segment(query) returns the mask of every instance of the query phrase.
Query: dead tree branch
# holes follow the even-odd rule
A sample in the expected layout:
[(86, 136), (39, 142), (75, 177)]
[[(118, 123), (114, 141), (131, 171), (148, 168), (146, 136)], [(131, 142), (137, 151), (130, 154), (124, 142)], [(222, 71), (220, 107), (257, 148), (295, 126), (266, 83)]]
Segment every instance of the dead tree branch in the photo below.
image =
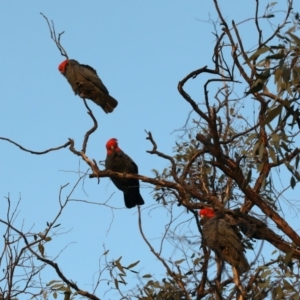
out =
[(61, 42), (60, 40), (63, 33), (64, 35), (64, 31), (58, 34), (58, 37), (56, 34), (55, 28), (53, 20), (51, 20), (51, 25), (49, 19), (42, 13), (40, 13), (45, 19), (48, 25), (48, 26), (50, 33), (51, 39), (54, 41), (62, 56), (67, 57), (65, 58), (69, 59), (67, 53), (64, 48), (61, 44)]
[(0, 137), (0, 140), (4, 140), (9, 142), (20, 148), (22, 150), (26, 152), (28, 152), (32, 154), (40, 155), (45, 154), (52, 151), (60, 150), (60, 149), (68, 147), (70, 144), (71, 146), (71, 142), (69, 141), (63, 145), (61, 146), (56, 147), (47, 149), (48, 150), (40, 151), (36, 151), (30, 150), (25, 148), (19, 144), (9, 139), (4, 137)]
[(86, 100), (87, 99), (83, 98), (84, 104), (87, 109), (88, 109), (88, 113), (91, 118), (92, 118), (93, 122), (93, 127), (86, 132), (83, 143), (82, 150), (83, 153), (86, 153), (86, 151), (88, 140), (91, 134), (96, 131), (98, 127), (98, 123), (92, 111), (87, 104)]

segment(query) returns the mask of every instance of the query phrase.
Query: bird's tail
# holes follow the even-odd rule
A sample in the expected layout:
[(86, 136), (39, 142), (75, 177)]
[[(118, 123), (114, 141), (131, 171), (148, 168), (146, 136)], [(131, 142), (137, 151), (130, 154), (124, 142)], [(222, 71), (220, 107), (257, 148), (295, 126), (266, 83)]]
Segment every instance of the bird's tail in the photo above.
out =
[(102, 95), (94, 100), (93, 101), (103, 109), (106, 113), (110, 113), (113, 112), (114, 108), (118, 105), (118, 101), (109, 95), (103, 93)]
[(128, 208), (132, 208), (136, 206), (137, 205), (143, 205), (144, 203), (144, 201), (141, 195), (140, 194), (139, 189), (133, 189), (126, 192), (124, 192), (124, 198), (125, 206)]
[(240, 275), (241, 274), (242, 274), (248, 271), (249, 271), (250, 267), (248, 262), (245, 256), (243, 256), (245, 255), (241, 256), (239, 263), (237, 267), (237, 269)]

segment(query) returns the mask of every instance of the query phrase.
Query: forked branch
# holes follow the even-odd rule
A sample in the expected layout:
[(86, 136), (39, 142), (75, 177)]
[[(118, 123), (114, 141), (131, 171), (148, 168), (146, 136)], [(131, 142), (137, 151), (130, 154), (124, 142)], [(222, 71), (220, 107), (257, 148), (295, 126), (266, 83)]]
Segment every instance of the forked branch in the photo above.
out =
[(64, 33), (64, 31), (63, 31), (57, 35), (55, 29), (54, 23), (52, 19), (50, 24), (50, 22), (48, 18), (42, 13), (40, 13), (45, 19), (48, 25), (48, 26), (50, 33), (51, 39), (54, 41), (62, 56), (66, 57), (68, 60), (68, 56), (66, 51), (62, 45), (61, 44), (61, 40), (60, 42), (61, 37)]

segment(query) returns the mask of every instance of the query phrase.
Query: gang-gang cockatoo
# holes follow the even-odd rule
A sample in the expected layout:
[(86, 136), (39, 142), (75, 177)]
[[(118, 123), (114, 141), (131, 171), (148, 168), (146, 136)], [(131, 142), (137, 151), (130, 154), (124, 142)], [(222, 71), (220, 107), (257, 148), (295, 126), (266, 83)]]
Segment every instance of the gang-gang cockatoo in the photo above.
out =
[[(138, 168), (134, 161), (127, 155), (118, 147), (117, 139), (113, 138), (106, 143), (107, 155), (105, 162), (106, 169), (116, 172), (123, 173), (138, 174)], [(123, 178), (115, 178), (111, 177), (111, 179), (115, 185), (119, 190), (123, 191), (124, 195), (125, 206), (128, 208), (132, 208), (138, 205), (144, 205), (144, 200), (140, 194), (139, 187), (139, 180), (135, 179)]]
[(199, 215), (201, 216), (201, 221), (203, 237), (205, 241), (207, 246), (214, 251), (219, 258), (224, 260), (233, 267), (234, 267), (238, 270), (239, 274), (241, 274), (249, 270), (250, 266), (244, 254), (245, 250), (244, 246), (242, 242), (242, 237), (237, 228), (233, 226), (224, 219), (216, 215), (215, 211), (209, 208), (204, 208), (199, 211)]
[(77, 61), (73, 59), (69, 59), (71, 60), (66, 60), (61, 63), (58, 68), (62, 75), (64, 75), (68, 81), (76, 95), (78, 94), (81, 98), (86, 98), (91, 100), (98, 105), (107, 113), (111, 113), (117, 105), (118, 101), (109, 95), (109, 93), (107, 89), (101, 80), (98, 76), (96, 70), (89, 66), (81, 64)]

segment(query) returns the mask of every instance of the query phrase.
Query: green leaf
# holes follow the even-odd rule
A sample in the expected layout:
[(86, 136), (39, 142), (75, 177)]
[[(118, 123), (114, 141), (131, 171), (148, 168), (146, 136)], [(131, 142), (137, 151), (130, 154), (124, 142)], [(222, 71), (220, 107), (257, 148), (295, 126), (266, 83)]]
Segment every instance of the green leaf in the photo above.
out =
[(143, 278), (151, 278), (153, 276), (149, 274), (146, 274), (141, 277)]
[(62, 282), (60, 283), (54, 284), (50, 287), (53, 289), (60, 290), (65, 290), (68, 288), (64, 286)]
[(291, 299), (295, 300), (299, 300), (299, 296), (300, 296), (298, 292), (294, 293), (296, 294), (291, 295)]
[(277, 68), (274, 72), (274, 83), (278, 83), (280, 79), (282, 72), (283, 71), (279, 68)]
[(190, 270), (186, 273), (185, 274), (186, 276), (189, 275), (193, 274), (193, 270)]
[(116, 261), (120, 262), (122, 258), (122, 257), (123, 256), (119, 257)]
[(199, 258), (196, 258), (193, 262), (194, 265), (197, 265), (201, 263), (201, 258), (197, 257)]
[(109, 250), (106, 250), (103, 254), (103, 255), (107, 255), (109, 252)]
[(265, 278), (269, 275), (271, 274), (271, 270), (265, 270), (260, 276), (261, 278)]
[(288, 83), (290, 79), (291, 73), (291, 72), (290, 68), (288, 68), (285, 66), (284, 65), (282, 72), (282, 78), (285, 83)]
[(114, 281), (116, 289), (119, 289), (119, 287), (117, 279), (114, 279)]
[(244, 64), (246, 64), (253, 60), (257, 59), (260, 55), (268, 51), (269, 51), (269, 47), (265, 46), (261, 48), (260, 48), (256, 51), (246, 60)]
[(287, 152), (290, 152), (290, 150), (286, 143), (282, 142), (281, 142), (280, 146)]
[(278, 2), (275, 1), (270, 3), (267, 5), (267, 9), (268, 8), (275, 6)]
[(257, 155), (258, 150), (260, 146), (260, 141), (258, 140), (254, 146), (253, 149), (253, 156)]
[(271, 76), (270, 69), (266, 69), (265, 71), (259, 74), (256, 74), (256, 77), (259, 79), (265, 80), (267, 79)]
[(278, 68), (279, 67), (281, 70), (283, 68), (285, 60), (283, 59), (282, 58), (279, 62)]
[(260, 288), (265, 288), (269, 287), (269, 280), (270, 282), (269, 277), (268, 279), (262, 282), (259, 282), (258, 285)]
[(266, 266), (260, 266), (256, 268), (255, 271), (256, 272), (261, 270), (265, 270), (270, 268)]
[(295, 35), (289, 32), (288, 33), (293, 39), (296, 44), (300, 47), (300, 41), (299, 37), (298, 37)]
[(279, 286), (277, 286), (274, 290), (274, 295), (276, 295), (276, 299), (282, 299), (283, 293), (283, 291), (281, 287)]
[(178, 265), (179, 264), (183, 262), (184, 261), (186, 260), (184, 259), (180, 259), (182, 260), (178, 260), (174, 262), (174, 263)]
[(116, 267), (124, 274), (126, 274), (124, 270), (119, 261), (120, 260), (116, 260), (115, 263)]
[(126, 268), (129, 269), (130, 269), (137, 265), (140, 261), (140, 260), (137, 261), (131, 264)]
[(118, 282), (126, 285), (127, 284), (123, 277), (124, 276), (126, 276), (126, 274), (118, 274), (118, 276), (119, 276), (121, 280), (118, 281)]
[(247, 138), (245, 142), (245, 144), (247, 144), (253, 140), (255, 138), (257, 138), (257, 134), (255, 133), (251, 133), (253, 134), (250, 134)]
[(299, 155), (296, 156), (295, 168), (297, 169), (298, 168), (299, 160)]
[(285, 49), (285, 46), (281, 44), (277, 45), (270, 46), (271, 49)]
[(286, 54), (282, 53), (278, 53), (265, 57), (268, 59), (281, 59), (286, 57)]
[(296, 185), (296, 181), (294, 177), (295, 176), (292, 176), (290, 182), (292, 188), (293, 190)]
[(62, 282), (59, 280), (52, 280), (46, 285), (48, 286), (53, 285), (55, 283)]
[(274, 142), (278, 142), (280, 140), (280, 136), (277, 134), (275, 133), (271, 135), (271, 137)]
[(55, 292), (54, 291), (53, 296), (56, 300), (57, 298), (57, 293)]
[(265, 120), (265, 124), (268, 124), (269, 123), (276, 117), (281, 113), (282, 109), (282, 105), (278, 105), (278, 106), (271, 110), (269, 110), (267, 116)]
[(257, 166), (257, 171), (260, 172), (261, 172), (263, 168), (265, 163), (263, 162), (261, 163)]
[(42, 256), (43, 258), (44, 256), (44, 247), (40, 242), (38, 245), (38, 249)]
[(291, 290), (295, 291), (293, 287), (287, 280), (283, 279), (284, 284), (284, 288), (288, 290)]
[(267, 80), (257, 79), (251, 86), (249, 90), (246, 93), (246, 95), (249, 95), (250, 93), (254, 93), (258, 92), (263, 89), (264, 85), (266, 81)]
[(291, 252), (287, 253), (284, 259), (284, 264), (287, 265), (288, 265), (292, 258), (292, 256), (294, 252), (295, 251), (289, 251)]

